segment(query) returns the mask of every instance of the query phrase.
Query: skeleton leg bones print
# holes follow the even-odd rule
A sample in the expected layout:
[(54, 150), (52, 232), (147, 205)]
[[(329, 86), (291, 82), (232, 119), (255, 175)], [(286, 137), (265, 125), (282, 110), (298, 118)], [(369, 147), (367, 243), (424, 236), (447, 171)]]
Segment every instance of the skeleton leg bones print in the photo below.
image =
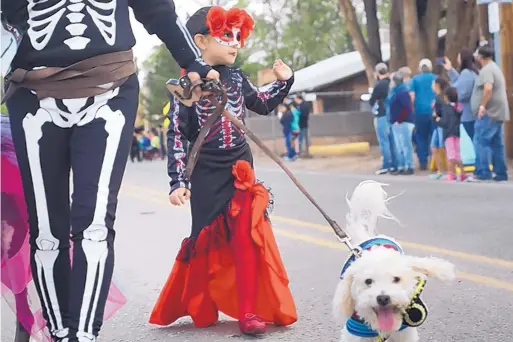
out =
[[(31, 234), (32, 270), (50, 332), (59, 341), (94, 341), (101, 327), (114, 264), (114, 224), (118, 193), (126, 164), (138, 100), (138, 82), (134, 74), (123, 86), (94, 97), (64, 100), (46, 98), (39, 101), (36, 96), (25, 89), (18, 90), (8, 102), (9, 112), (21, 115), (11, 115), (11, 125), (26, 196)], [(73, 173), (73, 191), (71, 208), (69, 203), (70, 169)], [(70, 224), (73, 244), (72, 262), (70, 266)]]

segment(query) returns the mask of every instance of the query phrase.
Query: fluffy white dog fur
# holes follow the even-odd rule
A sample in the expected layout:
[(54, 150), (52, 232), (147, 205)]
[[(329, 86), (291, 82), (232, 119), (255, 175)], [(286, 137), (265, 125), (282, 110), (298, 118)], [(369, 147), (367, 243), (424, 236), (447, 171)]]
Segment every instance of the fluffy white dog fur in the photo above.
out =
[[(431, 277), (444, 281), (449, 281), (455, 278), (454, 265), (447, 261), (432, 257), (426, 258), (403, 255), (394, 250), (380, 246), (376, 246), (362, 254), (347, 270), (337, 287), (333, 302), (333, 310), (339, 324), (344, 326), (341, 335), (341, 342), (373, 342), (376, 338), (363, 338), (353, 335), (346, 330), (345, 322), (356, 311), (360, 317), (366, 321), (371, 328), (388, 336), (387, 342), (419, 342), (418, 328), (409, 327), (401, 331), (397, 331), (402, 323), (402, 312), (409, 303), (411, 294), (417, 283), (416, 277)], [(350, 210), (346, 217), (347, 221), (346, 229), (352, 240), (352, 244), (356, 246), (373, 237), (377, 236), (376, 229), (377, 222), (380, 217), (396, 220), (387, 207), (387, 203), (390, 199), (383, 188), (384, 184), (373, 181), (364, 181), (358, 185), (353, 194), (351, 199), (347, 201)], [(391, 300), (390, 305), (394, 311), (394, 328), (390, 331), (380, 330), (377, 314), (379, 306), (376, 298), (380, 295), (389, 295)]]

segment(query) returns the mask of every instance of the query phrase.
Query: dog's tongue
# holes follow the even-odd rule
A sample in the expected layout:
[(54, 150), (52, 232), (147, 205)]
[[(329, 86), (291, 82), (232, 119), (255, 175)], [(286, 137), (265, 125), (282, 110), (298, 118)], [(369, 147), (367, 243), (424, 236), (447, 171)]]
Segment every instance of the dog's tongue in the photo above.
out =
[(388, 331), (392, 331), (394, 327), (394, 316), (393, 309), (391, 308), (379, 308), (377, 311), (377, 317), (379, 326), (381, 330)]

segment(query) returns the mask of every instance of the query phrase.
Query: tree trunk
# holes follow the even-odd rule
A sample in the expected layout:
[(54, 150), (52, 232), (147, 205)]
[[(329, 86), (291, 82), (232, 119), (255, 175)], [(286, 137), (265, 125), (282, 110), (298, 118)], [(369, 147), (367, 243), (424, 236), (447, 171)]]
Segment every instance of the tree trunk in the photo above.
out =
[(353, 41), (354, 45), (359, 53), (365, 66), (368, 82), (371, 87), (374, 85), (374, 68), (378, 61), (373, 56), (365, 40), (357, 19), (356, 12), (350, 0), (340, 0), (341, 10), (344, 20), (345, 29), (349, 32)]
[(381, 42), (379, 29), (380, 27), (377, 13), (378, 9), (376, 0), (364, 0), (364, 3), (366, 15), (367, 37), (369, 50), (371, 51), (372, 56), (376, 61), (381, 62), (383, 61), (381, 50)]
[(390, 61), (389, 66), (390, 70), (395, 71), (402, 67), (407, 65), (407, 61), (403, 35), (401, 19), (402, 11), (401, 12), (402, 4), (402, 0), (392, 0), (391, 12), (390, 19)]
[(476, 4), (476, 0), (454, 0), (448, 2), (447, 19), (447, 33), (445, 47), (445, 54), (451, 61), (455, 61), (458, 54), (461, 49), (468, 46), (472, 29), (474, 22), (474, 17)]
[(490, 41), (492, 37), (489, 31), (488, 20), (488, 6), (486, 5), (479, 5), (478, 7), (479, 19), (479, 35), (480, 39), (483, 39), (487, 41)]
[(473, 50), (477, 48), (479, 39), (480, 41), (480, 33), (479, 14), (479, 10), (477, 5), (476, 5), (474, 10), (473, 21), (471, 32), (469, 36), (469, 40), (467, 44), (467, 46)]
[(408, 65), (411, 69), (414, 74), (418, 68), (419, 61), (423, 58), (420, 42), (419, 26), (418, 21), (416, 0), (402, 0), (402, 6), (404, 10), (403, 30), (404, 42), (405, 47), (409, 47), (406, 50)]
[(439, 36), (438, 38), (439, 25), (441, 14), (442, 0), (430, 0), (424, 15), (421, 16), (419, 21), (420, 35), (423, 44), (424, 57), (428, 58), (433, 61), (434, 61), (437, 56), (438, 52), (438, 44)]

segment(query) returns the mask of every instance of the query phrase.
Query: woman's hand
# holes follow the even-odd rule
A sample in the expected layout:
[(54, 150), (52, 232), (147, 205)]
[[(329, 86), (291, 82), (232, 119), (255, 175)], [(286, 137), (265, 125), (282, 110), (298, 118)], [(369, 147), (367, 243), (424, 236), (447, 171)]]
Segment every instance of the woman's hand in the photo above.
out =
[(444, 59), (444, 65), (443, 63), (444, 68), (448, 71), (452, 70), (453, 68), (452, 64), (448, 57), (445, 56)]
[(175, 206), (183, 206), (190, 198), (190, 194), (191, 196), (190, 190), (186, 188), (178, 188), (173, 191), (169, 197), (170, 203)]

